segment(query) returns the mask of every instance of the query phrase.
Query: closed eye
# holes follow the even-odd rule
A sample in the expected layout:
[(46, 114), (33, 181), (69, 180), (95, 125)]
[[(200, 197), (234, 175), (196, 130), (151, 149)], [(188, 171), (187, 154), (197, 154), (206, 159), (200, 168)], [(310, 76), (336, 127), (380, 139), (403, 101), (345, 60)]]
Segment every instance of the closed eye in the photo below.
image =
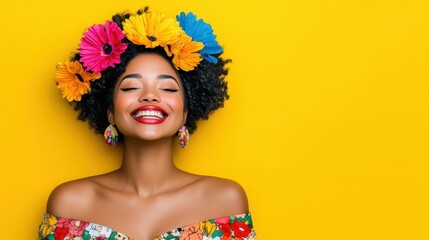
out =
[(176, 92), (179, 90), (170, 88), (166, 88), (162, 90), (164, 90), (165, 91), (172, 92)]
[(129, 91), (137, 89), (138, 88), (133, 88), (129, 87), (131, 88), (120, 88), (121, 90), (127, 92), (125, 91)]

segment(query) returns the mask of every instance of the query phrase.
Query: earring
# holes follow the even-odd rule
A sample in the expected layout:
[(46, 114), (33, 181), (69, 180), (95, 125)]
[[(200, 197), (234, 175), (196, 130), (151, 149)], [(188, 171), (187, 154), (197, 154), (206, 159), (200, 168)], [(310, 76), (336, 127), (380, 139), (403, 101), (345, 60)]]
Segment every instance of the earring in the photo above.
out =
[(183, 127), (182, 125), (178, 131), (179, 143), (179, 144), (181, 148), (185, 148), (187, 145), (189, 138), (189, 132), (185, 125), (183, 125)]
[(104, 139), (107, 144), (111, 147), (114, 148), (118, 142), (118, 133), (114, 125), (110, 124), (106, 129), (104, 133)]

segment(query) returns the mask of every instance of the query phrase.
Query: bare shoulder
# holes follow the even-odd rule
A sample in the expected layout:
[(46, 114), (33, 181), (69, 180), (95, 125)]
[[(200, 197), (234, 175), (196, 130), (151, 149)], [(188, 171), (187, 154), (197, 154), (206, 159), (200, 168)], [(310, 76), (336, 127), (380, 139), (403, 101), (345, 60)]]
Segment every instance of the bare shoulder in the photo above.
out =
[(201, 177), (197, 184), (198, 191), (202, 194), (199, 195), (204, 197), (204, 202), (209, 203), (212, 209), (217, 213), (223, 216), (227, 216), (239, 214), (243, 213), (248, 212), (248, 200), (245, 191), (242, 186), (238, 183), (232, 180), (223, 178), (208, 176), (201, 176)]
[(47, 205), (47, 212), (54, 215), (72, 218), (77, 215), (79, 215), (80, 211), (84, 212), (85, 210), (89, 208), (96, 191), (96, 185), (91, 178), (84, 178), (60, 184), (52, 191), (49, 197)]

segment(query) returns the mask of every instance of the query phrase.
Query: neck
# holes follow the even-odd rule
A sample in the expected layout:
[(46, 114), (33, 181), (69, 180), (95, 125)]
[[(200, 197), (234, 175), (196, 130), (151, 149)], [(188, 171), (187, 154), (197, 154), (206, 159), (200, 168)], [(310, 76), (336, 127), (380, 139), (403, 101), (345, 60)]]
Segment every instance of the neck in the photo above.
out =
[(167, 182), (171, 178), (173, 174), (179, 171), (174, 164), (172, 150), (172, 137), (170, 138), (165, 138), (154, 141), (142, 141), (141, 139), (129, 138), (125, 138), (124, 143), (123, 160), (120, 168), (119, 173), (124, 180), (126, 190), (134, 192), (141, 196), (149, 196), (166, 190)]

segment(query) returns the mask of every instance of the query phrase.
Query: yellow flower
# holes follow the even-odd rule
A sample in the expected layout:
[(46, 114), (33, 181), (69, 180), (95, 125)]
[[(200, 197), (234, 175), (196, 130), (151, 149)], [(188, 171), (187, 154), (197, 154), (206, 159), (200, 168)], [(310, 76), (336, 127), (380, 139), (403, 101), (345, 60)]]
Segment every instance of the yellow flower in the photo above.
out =
[(140, 15), (134, 15), (124, 21), (123, 26), (123, 32), (129, 40), (135, 44), (140, 45), (144, 45), (149, 48), (153, 48), (159, 46), (164, 46), (175, 43), (179, 37), (182, 30), (181, 29), (178, 22), (175, 19), (167, 17), (163, 14), (154, 13), (150, 12), (146, 12)]
[(204, 234), (204, 236), (208, 236), (208, 237), (212, 235), (215, 230), (216, 230), (217, 226), (216, 224), (209, 221), (203, 221), (205, 222), (200, 222), (200, 228), (201, 230)]
[(57, 222), (57, 220), (55, 216), (51, 215), (45, 214), (41, 227), (41, 232), (43, 237), (45, 237), (53, 231)]
[(57, 69), (55, 80), (57, 81), (57, 88), (59, 88), (64, 98), (66, 98), (70, 102), (74, 100), (76, 101), (80, 101), (83, 94), (89, 93), (91, 91), (89, 83), (101, 77), (101, 73), (90, 73), (85, 71), (79, 61), (75, 61), (71, 62), (67, 60), (64, 62), (58, 64)]
[(185, 71), (189, 71), (194, 69), (199, 63), (202, 59), (201, 54), (197, 52), (204, 48), (203, 43), (199, 42), (192, 41), (191, 37), (185, 34), (182, 34), (179, 41), (173, 45), (172, 44), (171, 51), (174, 56), (172, 60), (173, 64), (177, 70), (181, 69)]

